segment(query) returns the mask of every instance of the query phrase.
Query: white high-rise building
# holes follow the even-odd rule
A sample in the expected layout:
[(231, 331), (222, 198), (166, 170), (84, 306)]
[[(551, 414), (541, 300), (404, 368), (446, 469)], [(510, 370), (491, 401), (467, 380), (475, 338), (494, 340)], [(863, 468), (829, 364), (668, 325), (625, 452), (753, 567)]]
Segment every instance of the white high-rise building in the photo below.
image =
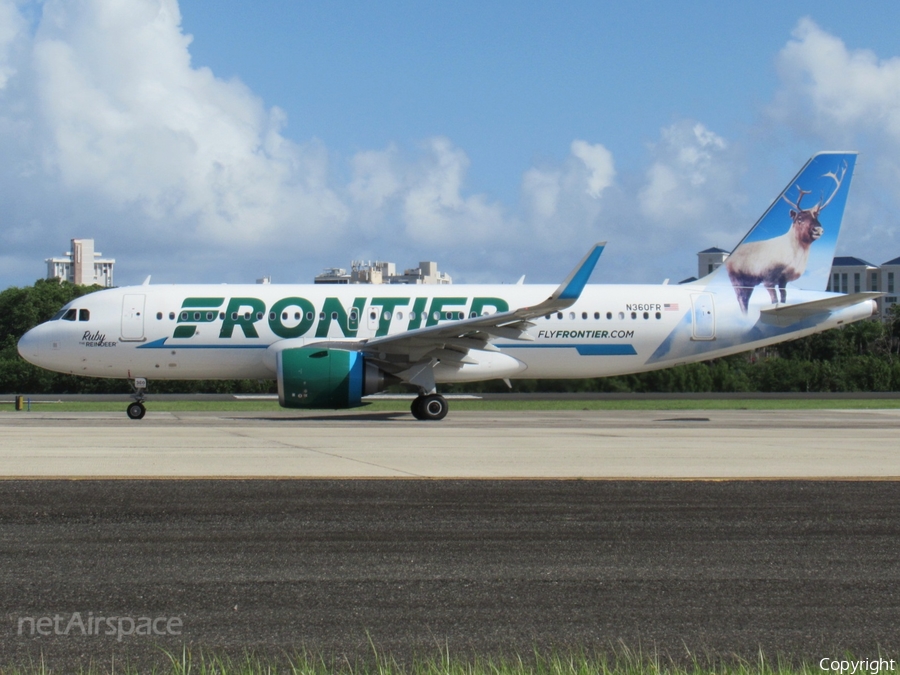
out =
[(94, 251), (94, 239), (71, 239), (71, 251), (67, 252), (64, 257), (46, 259), (47, 267), (47, 279), (55, 278), (68, 281), (77, 285), (100, 285), (106, 287), (113, 287), (113, 269), (116, 259), (103, 259), (101, 253)]

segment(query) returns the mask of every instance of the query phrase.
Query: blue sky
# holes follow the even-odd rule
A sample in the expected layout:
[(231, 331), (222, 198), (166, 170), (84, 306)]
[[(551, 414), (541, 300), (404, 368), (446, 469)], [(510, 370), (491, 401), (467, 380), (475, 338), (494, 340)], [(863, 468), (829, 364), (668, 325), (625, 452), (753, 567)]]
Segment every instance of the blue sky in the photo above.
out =
[(71, 237), (93, 237), (101, 252), (117, 258), (117, 283), (138, 283), (149, 273), (156, 282), (242, 282), (268, 273), (277, 282), (308, 282), (324, 266), (348, 266), (352, 259), (389, 259), (402, 268), (430, 258), (460, 281), (556, 282), (597, 239), (610, 241), (593, 280), (654, 283), (695, 274), (697, 250), (735, 245), (808, 157), (819, 149), (861, 150), (838, 251), (880, 262), (900, 255), (900, 235), (895, 218), (900, 199), (900, 48), (896, 40), (900, 3), (876, 2), (859, 5), (843, 2), (670, 3), (352, 2), (337, 3), (140, 0), (0, 0), (0, 151), (0, 285), (26, 284), (43, 275), (43, 259), (64, 252)]

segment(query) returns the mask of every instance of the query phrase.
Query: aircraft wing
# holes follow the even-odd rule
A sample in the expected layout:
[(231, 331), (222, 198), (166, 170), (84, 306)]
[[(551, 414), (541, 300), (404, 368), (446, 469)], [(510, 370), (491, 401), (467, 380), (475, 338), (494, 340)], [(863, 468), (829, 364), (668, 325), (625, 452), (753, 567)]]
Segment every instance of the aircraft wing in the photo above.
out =
[(421, 380), (421, 375), (425, 370), (425, 381), (428, 381), (427, 373), (438, 360), (446, 364), (475, 362), (469, 355), (469, 350), (499, 351), (491, 343), (494, 339), (517, 340), (534, 340), (526, 331), (533, 325), (529, 320), (568, 308), (578, 300), (607, 242), (596, 243), (566, 278), (548, 298), (537, 304), (508, 311), (454, 321), (447, 321), (437, 325), (352, 343), (322, 341), (314, 345), (361, 351), (387, 371), (413, 383)]
[(863, 301), (881, 297), (885, 293), (873, 292), (860, 292), (862, 293), (845, 294), (818, 300), (786, 305), (781, 305), (761, 310), (760, 315), (762, 321), (779, 326), (788, 326), (810, 316), (854, 305)]
[(523, 307), (514, 310), (450, 322), (365, 341), (361, 346), (361, 350), (370, 353), (405, 353), (410, 355), (446, 345), (468, 349), (489, 349), (488, 344), (493, 338), (533, 340), (525, 331), (531, 326), (529, 320), (568, 308), (577, 301), (607, 242), (601, 242), (594, 245), (551, 296), (536, 305)]

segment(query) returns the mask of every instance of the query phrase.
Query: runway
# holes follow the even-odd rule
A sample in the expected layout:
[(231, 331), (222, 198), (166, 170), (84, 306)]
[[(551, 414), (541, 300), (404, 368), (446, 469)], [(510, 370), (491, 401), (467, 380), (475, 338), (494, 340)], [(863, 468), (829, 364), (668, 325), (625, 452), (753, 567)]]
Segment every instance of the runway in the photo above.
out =
[(845, 479), (896, 480), (900, 475), (900, 454), (897, 450), (900, 410), (728, 411), (566, 411), (478, 412), (454, 411), (441, 423), (416, 422), (408, 413), (329, 412), (217, 413), (158, 413), (151, 410), (143, 421), (131, 421), (121, 413), (0, 412), (0, 475), (4, 478), (454, 478), (462, 479), (533, 478), (638, 479)]
[[(895, 553), (900, 530), (900, 483), (757, 481), (305, 481), (55, 481), (0, 482), (0, 593), (4, 599), (0, 664), (44, 657), (49, 666), (131, 658), (147, 664), (164, 660), (158, 646), (180, 653), (183, 645), (241, 653), (246, 649), (277, 656), (303, 648), (356, 658), (371, 655), (372, 645), (401, 659), (446, 648), (454, 654), (530, 654), (533, 648), (604, 650), (623, 644), (684, 659), (686, 653), (757, 656), (758, 650), (810, 660), (852, 652), (856, 657), (897, 657), (900, 572)], [(158, 636), (34, 633), (26, 620), (60, 616), (64, 627), (76, 612), (82, 616), (178, 619), (178, 634)]]
[[(81, 665), (130, 659), (147, 667), (166, 662), (158, 648), (179, 652), (185, 646), (242, 654), (247, 648), (275, 658), (302, 648), (365, 659), (374, 647), (402, 659), (447, 648), (454, 654), (530, 654), (533, 648), (607, 650), (622, 644), (684, 659), (688, 654), (740, 655), (752, 661), (759, 652), (808, 660), (844, 656), (897, 658), (900, 514), (898, 411), (769, 411), (452, 413), (443, 423), (418, 423), (405, 413), (150, 414), (139, 423), (118, 414), (0, 413), (0, 665), (40, 661), (65, 672)], [(80, 620), (116, 620), (120, 633), (59, 633), (77, 614)], [(154, 620), (175, 622), (176, 631), (153, 635), (129, 634), (127, 621)]]

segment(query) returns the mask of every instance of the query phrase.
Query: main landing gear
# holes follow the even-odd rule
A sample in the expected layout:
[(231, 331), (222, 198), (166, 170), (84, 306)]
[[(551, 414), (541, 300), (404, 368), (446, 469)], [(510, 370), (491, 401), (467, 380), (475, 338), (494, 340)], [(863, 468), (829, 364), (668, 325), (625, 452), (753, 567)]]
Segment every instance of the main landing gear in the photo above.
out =
[(135, 378), (133, 386), (134, 392), (132, 396), (135, 400), (127, 407), (126, 412), (129, 418), (135, 420), (142, 419), (146, 413), (146, 409), (143, 402), (144, 401), (147, 382), (145, 378)]
[(412, 401), (411, 410), (414, 417), (419, 420), (428, 421), (435, 421), (443, 419), (448, 414), (448, 404), (445, 398), (438, 394), (429, 394), (427, 395), (420, 395)]

